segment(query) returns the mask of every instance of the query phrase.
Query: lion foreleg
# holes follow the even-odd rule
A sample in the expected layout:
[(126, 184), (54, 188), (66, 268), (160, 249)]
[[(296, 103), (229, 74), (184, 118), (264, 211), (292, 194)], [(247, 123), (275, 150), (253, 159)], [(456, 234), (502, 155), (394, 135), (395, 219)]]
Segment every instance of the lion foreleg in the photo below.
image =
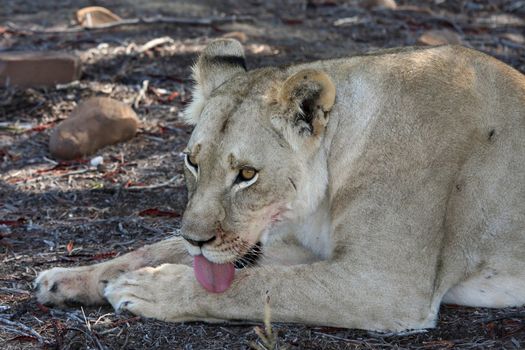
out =
[(239, 319), (261, 321), (264, 316), (264, 299), (269, 295), (273, 321), (336, 326), (341, 327), (396, 331), (433, 326), (434, 320), (429, 308), (431, 302), (416, 295), (402, 286), (392, 284), (379, 273), (364, 274), (351, 272), (351, 267), (344, 264), (324, 261), (319, 263), (291, 266), (269, 266), (250, 268), (238, 271), (234, 282), (228, 290), (221, 294), (208, 293), (197, 282), (190, 267), (182, 265), (167, 264), (154, 268), (145, 268), (122, 275), (107, 286), (105, 295), (113, 306), (118, 310), (127, 310), (139, 315), (170, 321), (192, 321), (197, 320), (210, 321)]
[(93, 265), (69, 268), (57, 267), (41, 272), (35, 280), (35, 285), (38, 301), (43, 304), (50, 305), (59, 305), (82, 304), (86, 305), (93, 304), (100, 304), (105, 302), (103, 292), (107, 283), (125, 272), (133, 271), (146, 266), (154, 266), (166, 263), (191, 264), (191, 258), (184, 249), (183, 240), (177, 236), (151, 245), (145, 246), (137, 250), (108, 261)]

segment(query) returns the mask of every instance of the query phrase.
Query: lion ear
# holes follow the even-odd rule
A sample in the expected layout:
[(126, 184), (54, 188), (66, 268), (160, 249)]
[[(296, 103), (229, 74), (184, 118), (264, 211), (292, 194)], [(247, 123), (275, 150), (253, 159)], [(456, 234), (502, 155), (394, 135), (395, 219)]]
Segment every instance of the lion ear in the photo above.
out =
[(208, 98), (213, 90), (231, 78), (231, 77), (240, 72), (246, 72), (246, 64), (244, 52), (242, 45), (237, 40), (229, 39), (218, 39), (209, 43), (199, 56), (197, 61), (193, 68), (193, 77), (195, 84), (192, 96), (192, 101), (186, 109), (184, 116), (187, 122), (193, 125), (197, 123), (199, 117), (205, 102)]
[(335, 86), (329, 76), (322, 71), (313, 69), (304, 69), (287, 78), (280, 89), (278, 96), (279, 103), (287, 110), (287, 114), (291, 119), (293, 127), (297, 129), (301, 135), (319, 136), (323, 132), (328, 120), (328, 114), (334, 105), (336, 93)]

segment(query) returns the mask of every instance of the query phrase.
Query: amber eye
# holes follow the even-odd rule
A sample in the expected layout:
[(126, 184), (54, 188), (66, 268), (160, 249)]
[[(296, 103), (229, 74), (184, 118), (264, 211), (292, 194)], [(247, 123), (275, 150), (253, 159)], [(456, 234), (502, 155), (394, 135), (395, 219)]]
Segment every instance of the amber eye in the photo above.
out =
[(239, 174), (240, 181), (248, 181), (253, 179), (257, 173), (255, 169), (251, 168), (242, 168)]

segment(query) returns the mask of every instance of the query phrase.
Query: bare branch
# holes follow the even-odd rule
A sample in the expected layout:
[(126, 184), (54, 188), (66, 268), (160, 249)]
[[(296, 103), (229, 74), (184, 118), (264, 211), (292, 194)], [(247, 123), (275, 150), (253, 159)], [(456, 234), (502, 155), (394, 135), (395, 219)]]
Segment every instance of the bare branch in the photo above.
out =
[(61, 29), (24, 29), (11, 22), (7, 23), (7, 27), (11, 30), (21, 32), (35, 34), (49, 34), (72, 33), (102, 30), (124, 26), (143, 25), (170, 24), (196, 26), (212, 26), (229, 23), (240, 22), (252, 22), (255, 20), (250, 16), (232, 16), (218, 17), (196, 18), (189, 18), (171, 17), (158, 15), (151, 17), (124, 19), (118, 21), (87, 28), (88, 27), (77, 26)]

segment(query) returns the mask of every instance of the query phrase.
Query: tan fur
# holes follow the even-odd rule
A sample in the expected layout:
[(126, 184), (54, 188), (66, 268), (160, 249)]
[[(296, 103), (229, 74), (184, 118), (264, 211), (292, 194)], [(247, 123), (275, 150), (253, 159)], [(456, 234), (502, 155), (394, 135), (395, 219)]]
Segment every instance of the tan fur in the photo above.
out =
[[(320, 90), (320, 94), (317, 99), (317, 103), (314, 107), (317, 113), (328, 113), (331, 109), (335, 101), (336, 90), (330, 78), (323, 72), (312, 69), (304, 69), (287, 78), (278, 91), (277, 103), (285, 108), (291, 106), (301, 109), (299, 100), (303, 99), (304, 90), (309, 90), (307, 84), (314, 84), (314, 86), (318, 86)], [(312, 132), (314, 136), (318, 136), (322, 133), (327, 122), (327, 118), (321, 117), (313, 119), (312, 126), (313, 130)]]
[(314, 81), (318, 83), (322, 86), (322, 96), (319, 97), (319, 104), (324, 112), (329, 112), (335, 101), (336, 90), (330, 78), (324, 73), (320, 71), (311, 69), (305, 69), (296, 73), (287, 79), (282, 85), (282, 87), (279, 92), (279, 102), (283, 104), (290, 103), (296, 89), (304, 82), (309, 81)]
[[(181, 253), (182, 237), (144, 248), (139, 259), (135, 252), (92, 267), (43, 271), (37, 279), (39, 301), (62, 305), (66, 299), (93, 303), (108, 300), (115, 308), (168, 321), (244, 319), (261, 320), (263, 313), (262, 296), (269, 291), (274, 321), (281, 321), (391, 331), (434, 326), (441, 301), (488, 307), (525, 305), (525, 76), (504, 64), (477, 51), (455, 46), (391, 50), (365, 55), (280, 68), (265, 68), (247, 72), (234, 64), (217, 64), (216, 56), (241, 57), (238, 42), (224, 40), (205, 51), (196, 67), (199, 96), (188, 109), (187, 119), (196, 125), (186, 150), (199, 167), (186, 172), (190, 198), (182, 223), (182, 235), (193, 240), (215, 239), (200, 248), (186, 243), (190, 255), (202, 254), (209, 260), (220, 263), (236, 260), (258, 241), (263, 241), (264, 257), (259, 266), (238, 270), (232, 286), (222, 294), (208, 294), (196, 283), (188, 258)], [(259, 170), (257, 180), (251, 184), (235, 182), (243, 165)], [(84, 279), (83, 285), (67, 283), (72, 275)], [(297, 78), (308, 71), (306, 81)], [(102, 280), (110, 280), (105, 289)]]

